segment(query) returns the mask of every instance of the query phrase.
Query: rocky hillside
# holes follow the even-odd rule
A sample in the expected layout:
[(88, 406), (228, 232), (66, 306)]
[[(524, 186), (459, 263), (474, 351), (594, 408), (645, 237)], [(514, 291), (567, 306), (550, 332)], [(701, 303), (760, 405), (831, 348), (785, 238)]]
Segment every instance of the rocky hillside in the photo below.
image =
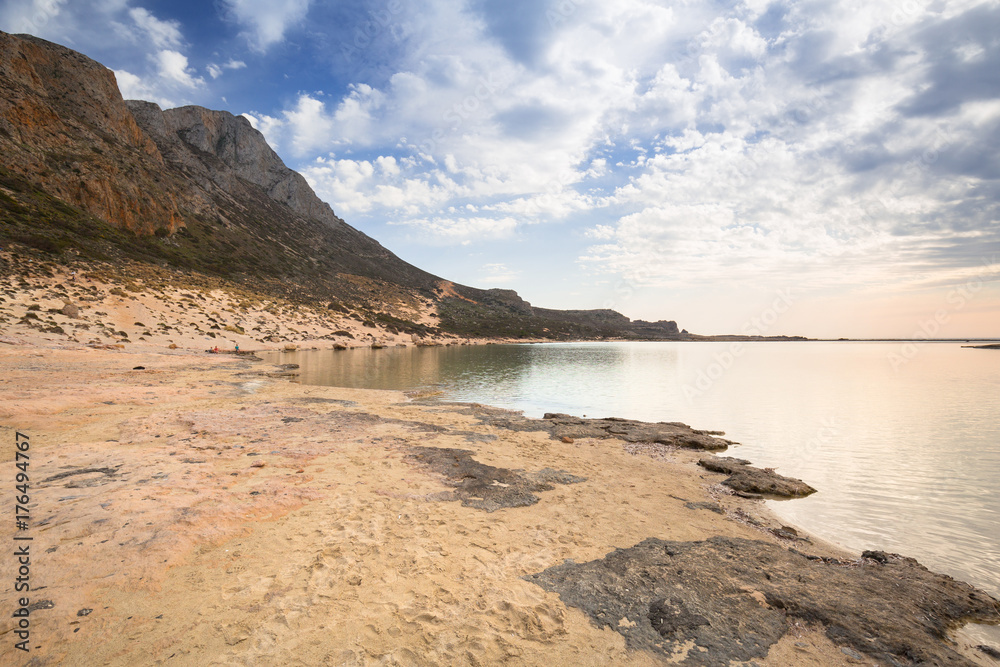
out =
[(289, 169), (245, 118), (193, 106), (163, 110), (153, 103), (122, 100), (112, 71), (76, 52), (34, 37), (0, 33), (0, 199), (0, 243), (15, 244), (64, 261), (139, 261), (170, 269), (221, 277), (262, 292), (359, 312), (366, 318), (381, 318), (405, 329), (406, 323), (430, 312), (442, 331), (464, 336), (544, 338), (681, 338), (674, 323), (633, 323), (614, 311), (563, 311), (535, 308), (510, 290), (484, 290), (453, 284), (410, 265), (338, 217), (313, 191), (301, 175)]
[(167, 166), (152, 139), (142, 131), (122, 99), (112, 72), (81, 54), (30, 36), (14, 36), (0, 32), (0, 144), (4, 154), (3, 166), (58, 199), (124, 229), (146, 234), (162, 229), (170, 234), (184, 224), (175, 191), (159, 177)]

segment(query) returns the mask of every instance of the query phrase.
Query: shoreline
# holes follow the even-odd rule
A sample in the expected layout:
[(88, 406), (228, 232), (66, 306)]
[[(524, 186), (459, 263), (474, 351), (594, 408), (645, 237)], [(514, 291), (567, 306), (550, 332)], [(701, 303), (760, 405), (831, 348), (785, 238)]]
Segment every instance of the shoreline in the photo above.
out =
[[(0, 345), (6, 396), (2, 423), (5, 442), (16, 428), (31, 433), (40, 485), (34, 487), (37, 572), (47, 588), (37, 594), (52, 603), (31, 613), (41, 664), (80, 664), (93, 656), (111, 664), (169, 658), (179, 664), (263, 660), (358, 664), (389, 659), (405, 664), (582, 661), (664, 665), (670, 657), (631, 644), (628, 614), (600, 628), (582, 607), (563, 602), (568, 593), (527, 581), (567, 562), (594, 563), (652, 537), (688, 544), (721, 539), (838, 559), (875, 572), (879, 564), (820, 541), (802, 542), (796, 531), (779, 536), (782, 525), (763, 504), (727, 493), (719, 475), (696, 466), (706, 452), (613, 438), (577, 437), (499, 424), (503, 410), (410, 400), (400, 392), (311, 386), (288, 382), (280, 367), (233, 357), (136, 344), (127, 350)], [(857, 648), (832, 642), (821, 625), (792, 621), (757, 660), (761, 664), (857, 664)], [(462, 499), (447, 470), (454, 464), (489, 482)], [(486, 511), (482, 489), (500, 488), (512, 503)], [(0, 459), (9, 466), (14, 453), (6, 446)], [(417, 453), (439, 458), (436, 463), (415, 460)]]
[[(651, 441), (655, 433), (628, 441), (594, 428), (596, 420), (556, 427), (485, 406), (414, 400), (398, 391), (311, 386), (290, 382), (290, 369), (255, 360), (248, 347), (276, 353), (318, 345), (363, 348), (543, 342), (414, 337), (352, 322), (342, 315), (275, 300), (257, 301), (223, 286), (162, 284), (149, 274), (124, 284), (119, 276), (72, 276), (70, 269), (44, 266), (7, 278), (0, 302), (0, 367), (6, 396), (0, 433), (13, 444), (13, 428), (30, 430), (46, 473), (36, 488), (41, 552), (32, 552), (47, 577), (32, 614), (42, 664), (85, 664), (90, 644), (107, 664), (168, 659), (177, 664), (248, 661), (431, 664), (580, 662), (584, 664), (669, 664), (707, 646), (718, 648), (714, 664), (752, 660), (763, 665), (857, 665), (868, 645), (857, 638), (875, 631), (855, 628), (855, 642), (829, 636), (828, 625), (769, 604), (767, 594), (790, 595), (809, 606), (822, 596), (822, 581), (806, 591), (762, 592), (769, 584), (719, 569), (725, 554), (712, 554), (685, 608), (663, 607), (656, 581), (644, 581), (645, 593), (606, 590), (597, 601), (570, 590), (612, 556), (642, 570), (641, 543), (664, 538), (679, 555), (693, 548), (732, 548), (763, 563), (797, 549), (822, 558), (825, 567), (876, 576), (883, 565), (924, 576), (904, 559), (872, 560), (784, 525), (762, 502), (738, 496), (698, 462), (706, 453)], [(742, 653), (698, 632), (702, 617), (721, 623), (759, 608), (766, 610), (754, 635), (771, 637), (753, 653)], [(756, 602), (754, 607), (711, 609), (702, 582), (735, 577)], [(962, 638), (967, 664), (998, 665)], [(834, 615), (851, 616), (834, 596), (826, 600)], [(613, 623), (600, 616), (608, 605), (623, 612)], [(684, 619), (673, 631), (662, 626), (664, 615)], [(651, 635), (648, 614), (659, 620), (661, 637)], [(811, 572), (804, 557), (785, 566)], [(12, 465), (13, 448), (6, 447), (0, 461)], [(8, 640), (11, 629), (0, 624), (0, 641)], [(226, 354), (204, 354), (217, 343)], [(10, 589), (0, 603), (11, 606)]]
[[(996, 338), (902, 339), (812, 339), (799, 336), (689, 335), (685, 338), (559, 340), (544, 338), (479, 338), (429, 331), (441, 322), (434, 307), (427, 303), (397, 303), (384, 321), (375, 316), (351, 311), (338, 304), (308, 304), (257, 293), (233, 282), (199, 274), (178, 272), (133, 262), (124, 267), (106, 263), (70, 261), (64, 265), (0, 249), (0, 268), (7, 274), (0, 277), (0, 343), (81, 346), (131, 346), (139, 343), (190, 350), (252, 348), (279, 351), (290, 349), (347, 349), (470, 345), (611, 342), (678, 342), (730, 344), (792, 342), (1000, 343)], [(392, 324), (394, 318), (422, 328), (412, 334)]]

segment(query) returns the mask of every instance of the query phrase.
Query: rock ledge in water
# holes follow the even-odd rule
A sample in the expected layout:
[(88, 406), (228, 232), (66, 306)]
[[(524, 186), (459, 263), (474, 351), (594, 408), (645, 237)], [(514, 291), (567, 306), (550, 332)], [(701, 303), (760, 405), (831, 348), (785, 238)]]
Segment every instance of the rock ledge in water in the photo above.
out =
[(716, 436), (722, 432), (698, 430), (679, 422), (667, 422), (653, 423), (617, 418), (589, 419), (558, 413), (546, 413), (541, 420), (528, 418), (517, 412), (473, 404), (469, 409), (482, 423), (515, 431), (547, 431), (553, 439), (615, 438), (628, 442), (649, 442), (689, 449), (708, 451), (723, 451), (734, 442)]
[(804, 497), (816, 492), (814, 488), (797, 479), (782, 476), (769, 469), (760, 469), (749, 465), (749, 461), (730, 457), (719, 457), (714, 456), (701, 459), (698, 464), (710, 471), (730, 475), (721, 483), (742, 495), (774, 496), (785, 498), (795, 498)]

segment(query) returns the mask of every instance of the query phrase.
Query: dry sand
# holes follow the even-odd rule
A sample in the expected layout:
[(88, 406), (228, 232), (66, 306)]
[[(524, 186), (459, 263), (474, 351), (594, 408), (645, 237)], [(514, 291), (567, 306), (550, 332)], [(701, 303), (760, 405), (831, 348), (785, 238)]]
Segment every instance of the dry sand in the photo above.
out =
[[(181, 276), (141, 265), (116, 266), (95, 264), (59, 265), (0, 251), (0, 299), (0, 335), (13, 343), (29, 343), (73, 349), (82, 346), (130, 346), (138, 344), (194, 350), (273, 349), (348, 348), (382, 346), (486, 344), (504, 341), (463, 338), (447, 334), (416, 335), (395, 331), (356, 312), (345, 313), (322, 304), (295, 303), (278, 297), (264, 297), (242, 290), (238, 285), (193, 274), (180, 286), (175, 279)], [(436, 327), (439, 321), (434, 306), (428, 300), (385, 304), (390, 314), (417, 324)], [(65, 311), (67, 303), (78, 311)]]

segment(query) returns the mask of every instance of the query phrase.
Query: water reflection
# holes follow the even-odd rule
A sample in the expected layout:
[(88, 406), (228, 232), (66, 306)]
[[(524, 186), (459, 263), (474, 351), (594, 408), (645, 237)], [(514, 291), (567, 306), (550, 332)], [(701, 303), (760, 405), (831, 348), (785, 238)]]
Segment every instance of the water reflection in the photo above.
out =
[(438, 388), (448, 399), (479, 402), (525, 411), (530, 417), (552, 412), (686, 422), (698, 428), (719, 429), (742, 444), (729, 452), (802, 479), (821, 491), (811, 497), (773, 506), (783, 517), (819, 536), (856, 550), (876, 548), (912, 555), (929, 567), (971, 582), (1000, 597), (1000, 496), (995, 490), (1000, 480), (1000, 353), (945, 344), (925, 344), (913, 360), (895, 370), (887, 360), (894, 344), (854, 343), (764, 343), (748, 345), (730, 359), (726, 343), (583, 343), (565, 344), (301, 352), (273, 356), (275, 361), (300, 363), (304, 383), (391, 389)]

